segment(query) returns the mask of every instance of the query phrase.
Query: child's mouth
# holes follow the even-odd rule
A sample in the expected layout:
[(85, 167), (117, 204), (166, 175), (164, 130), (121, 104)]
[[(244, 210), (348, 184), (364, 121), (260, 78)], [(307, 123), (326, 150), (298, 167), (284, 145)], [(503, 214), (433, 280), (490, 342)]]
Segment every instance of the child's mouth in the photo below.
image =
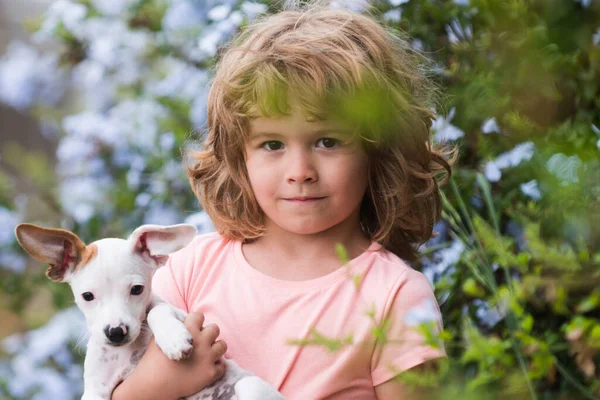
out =
[(302, 197), (304, 196), (300, 197), (285, 198), (286, 201), (289, 201), (293, 203), (302, 204), (307, 204), (316, 202), (325, 198), (326, 197)]

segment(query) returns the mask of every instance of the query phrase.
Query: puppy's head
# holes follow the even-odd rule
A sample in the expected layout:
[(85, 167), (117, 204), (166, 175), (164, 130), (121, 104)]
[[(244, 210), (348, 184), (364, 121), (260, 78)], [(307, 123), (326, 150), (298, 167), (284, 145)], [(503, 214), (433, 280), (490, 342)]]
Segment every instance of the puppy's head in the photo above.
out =
[(19, 244), (34, 258), (49, 265), (46, 274), (52, 280), (58, 282), (68, 282), (72, 289), (76, 303), (85, 315), (91, 339), (97, 342), (118, 346), (132, 342), (138, 337), (149, 306), (151, 302), (151, 282), (154, 271), (167, 262), (169, 254), (182, 248), (190, 242), (196, 234), (196, 227), (185, 224), (169, 226), (145, 225), (135, 230), (128, 239), (101, 239), (86, 246), (74, 233), (60, 229), (50, 229), (28, 224), (19, 224), (15, 231)]

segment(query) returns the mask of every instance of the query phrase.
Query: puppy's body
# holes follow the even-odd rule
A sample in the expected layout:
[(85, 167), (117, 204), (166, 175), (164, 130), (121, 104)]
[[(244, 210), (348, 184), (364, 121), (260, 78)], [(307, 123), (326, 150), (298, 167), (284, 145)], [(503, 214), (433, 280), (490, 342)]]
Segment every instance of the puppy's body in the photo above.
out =
[(84, 366), (84, 373), (85, 391), (82, 400), (103, 399), (109, 399), (114, 388), (121, 382), (129, 376), (145, 352), (151, 335), (144, 329), (135, 341), (126, 346), (117, 347), (106, 345), (99, 346), (95, 345), (88, 346)]
[[(107, 345), (97, 346), (89, 346), (86, 355), (84, 369), (84, 379), (86, 383), (85, 394), (81, 400), (109, 399), (114, 388), (129, 376), (144, 354), (148, 346), (151, 336), (150, 330), (146, 322), (144, 323), (140, 334), (136, 340), (128, 345), (117, 347)], [(243, 391), (242, 398), (263, 399), (259, 394), (264, 392), (262, 388), (264, 384), (247, 372), (239, 367), (234, 361), (226, 360), (226, 371), (223, 377), (197, 394), (184, 398), (188, 400), (237, 400), (241, 398), (236, 394), (236, 385), (238, 385), (237, 391)], [(256, 396), (250, 396), (253, 390), (257, 392)], [(243, 385), (244, 389), (240, 390)], [(247, 387), (249, 383), (251, 387)]]
[[(177, 225), (166, 227), (146, 225), (136, 229), (128, 239), (103, 239), (86, 246), (75, 234), (64, 230), (43, 228), (27, 224), (20, 224), (15, 231), (21, 246), (35, 258), (50, 265), (46, 273), (51, 280), (70, 283), (77, 304), (85, 316), (90, 335), (84, 366), (84, 394), (82, 400), (110, 400), (113, 389), (131, 373), (145, 352), (153, 333), (157, 345), (170, 359), (178, 360), (187, 356), (192, 350), (192, 337), (183, 323), (186, 314), (151, 294), (151, 285), (154, 271), (165, 263), (169, 254), (182, 248), (192, 240), (197, 231), (192, 225)], [(225, 360), (226, 368), (225, 376), (200, 392), (187, 398), (189, 400), (213, 399), (228, 400), (281, 400), (282, 396), (265, 382), (238, 367), (233, 361)]]

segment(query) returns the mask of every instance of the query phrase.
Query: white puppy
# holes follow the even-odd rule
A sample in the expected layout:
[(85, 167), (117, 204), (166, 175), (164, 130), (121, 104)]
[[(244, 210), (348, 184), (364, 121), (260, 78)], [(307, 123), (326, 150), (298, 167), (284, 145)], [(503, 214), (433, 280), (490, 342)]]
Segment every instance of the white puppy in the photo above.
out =
[[(144, 353), (153, 333), (157, 344), (169, 359), (178, 360), (188, 356), (192, 349), (192, 338), (183, 323), (186, 313), (151, 295), (151, 282), (155, 270), (166, 263), (169, 255), (187, 245), (196, 236), (196, 227), (184, 224), (169, 226), (144, 225), (135, 230), (127, 240), (112, 238), (103, 239), (86, 245), (73, 233), (66, 230), (44, 228), (29, 224), (19, 224), (15, 232), (19, 243), (33, 258), (50, 265), (45, 274), (53, 281), (70, 283), (76, 303), (85, 316), (90, 336), (84, 366), (84, 391), (83, 400), (109, 400), (115, 387), (130, 374)], [(226, 375), (214, 384), (186, 399), (191, 400), (212, 398), (250, 400), (278, 400), (283, 398), (279, 393), (265, 382), (243, 370), (232, 361), (226, 360)]]

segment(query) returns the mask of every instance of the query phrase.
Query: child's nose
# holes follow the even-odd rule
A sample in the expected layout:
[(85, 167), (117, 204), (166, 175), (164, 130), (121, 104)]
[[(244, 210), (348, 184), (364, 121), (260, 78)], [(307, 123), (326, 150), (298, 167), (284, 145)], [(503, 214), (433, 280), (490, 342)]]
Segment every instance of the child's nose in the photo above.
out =
[(312, 154), (306, 151), (298, 151), (291, 155), (286, 174), (286, 179), (288, 183), (303, 183), (314, 182), (319, 178)]

